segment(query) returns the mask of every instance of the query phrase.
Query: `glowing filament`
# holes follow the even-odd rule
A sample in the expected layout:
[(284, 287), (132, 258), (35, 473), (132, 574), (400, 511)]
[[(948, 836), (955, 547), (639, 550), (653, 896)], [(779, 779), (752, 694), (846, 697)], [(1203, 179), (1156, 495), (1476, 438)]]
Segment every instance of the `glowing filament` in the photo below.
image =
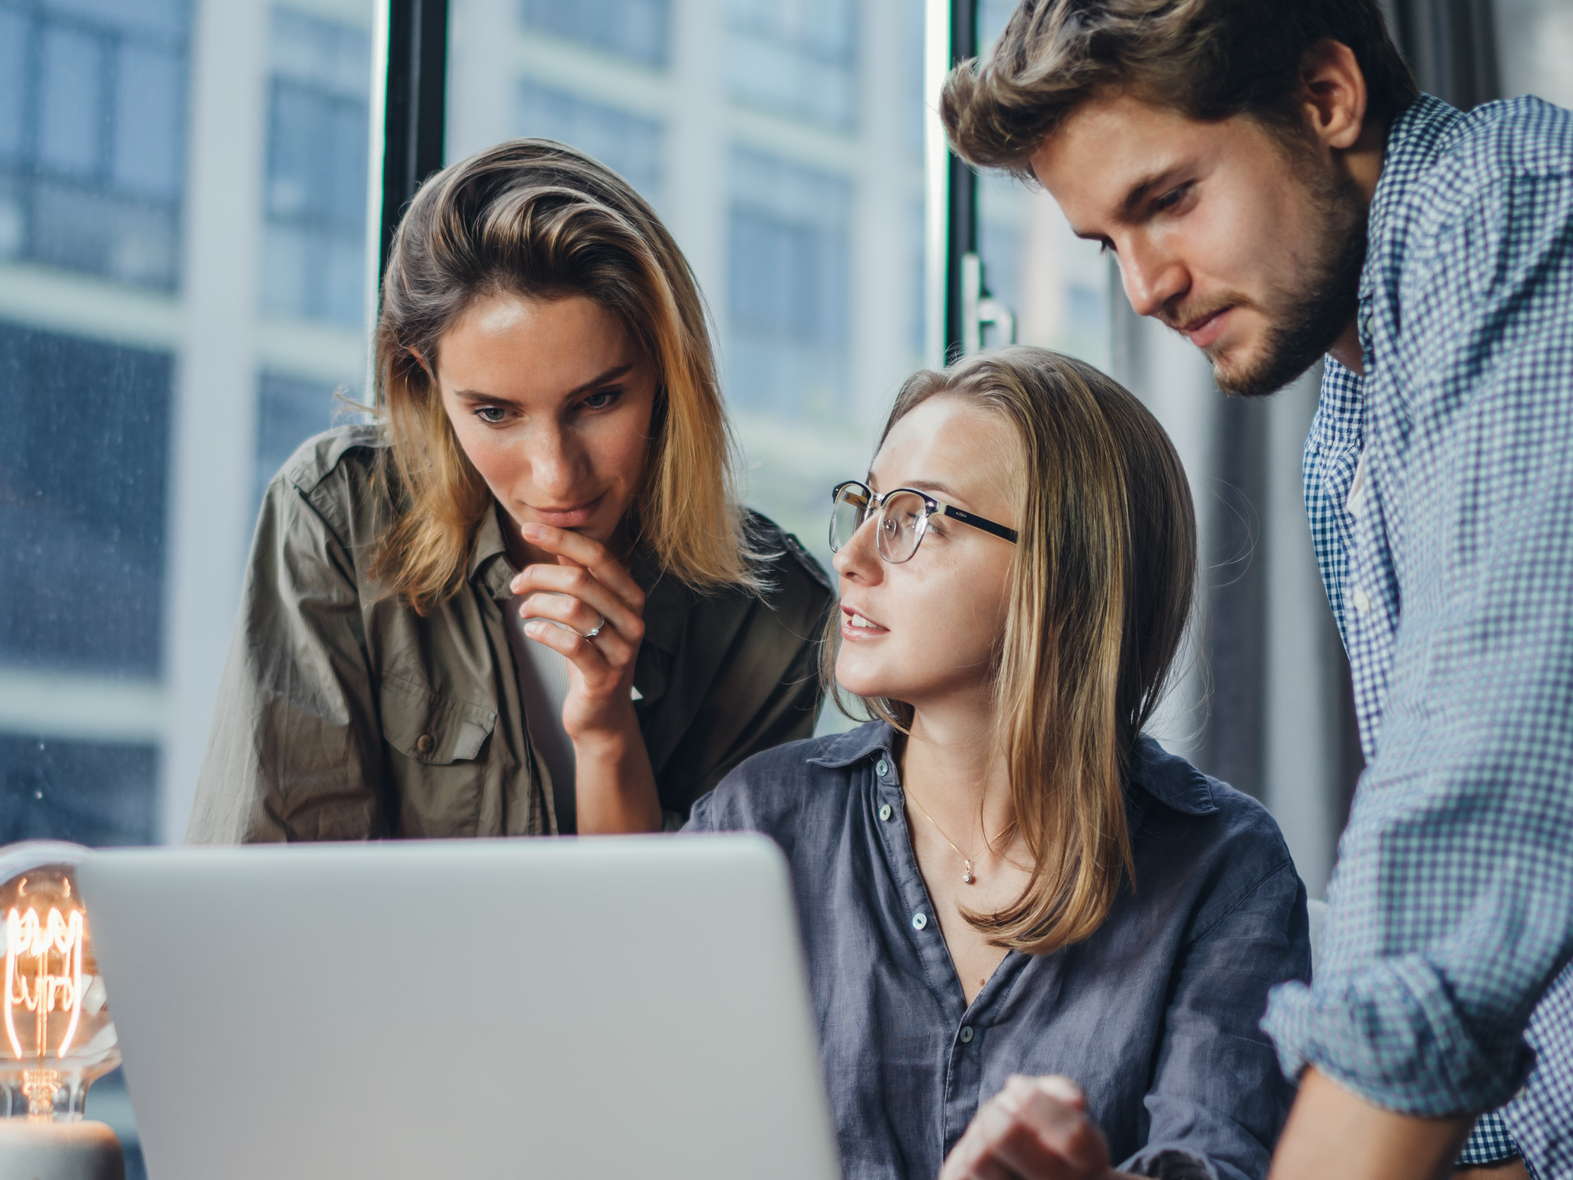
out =
[(15, 1011), (19, 1007), (34, 1014), (36, 1055), (41, 1061), (47, 1053), (48, 1014), (58, 1011), (70, 1018), (54, 1055), (63, 1059), (74, 1040), (81, 1014), (82, 999), (83, 917), (81, 910), (70, 909), (66, 916), (52, 906), (43, 920), (31, 906), (24, 914), (13, 906), (6, 917), (6, 951), (3, 1011), (6, 1031), (12, 1051), (19, 1060), (24, 1057), (15, 1023)]

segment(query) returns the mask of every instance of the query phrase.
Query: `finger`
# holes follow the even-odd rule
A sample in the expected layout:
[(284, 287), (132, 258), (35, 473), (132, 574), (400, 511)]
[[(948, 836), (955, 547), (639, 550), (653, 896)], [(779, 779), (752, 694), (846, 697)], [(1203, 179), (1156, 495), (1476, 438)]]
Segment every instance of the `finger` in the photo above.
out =
[(1002, 1099), (1008, 1098), (1017, 1108), (1041, 1091), (1081, 1112), (1086, 1110), (1085, 1094), (1072, 1079), (1063, 1075), (1034, 1075), (1012, 1074), (998, 1096)]
[(621, 670), (613, 667), (594, 642), (585, 639), (577, 633), (565, 630), (543, 620), (536, 620), (526, 624), (524, 629), (527, 637), (564, 655), (579, 671), (584, 679), (586, 687), (595, 690), (604, 689), (608, 681), (615, 683), (621, 680)]
[(979, 1163), (991, 1163), (1005, 1175), (1036, 1180), (1082, 1180), (1085, 1174), (1044, 1138), (1039, 1120), (1030, 1117), (1025, 1110), (1012, 1110), (1007, 1103), (992, 1103), (980, 1110), (973, 1123), (980, 1135)]
[(946, 1159), (938, 1180), (1020, 1180), (990, 1149), (991, 1145), (976, 1117)]
[(1061, 1161), (1062, 1172), (1049, 1173), (1069, 1177), (1103, 1176), (1109, 1168), (1108, 1148), (1100, 1130), (1084, 1111), (1049, 1092), (1040, 1085), (1021, 1104), (1013, 1119), (1012, 1133), (1001, 1142), (998, 1154), (1011, 1166), (1019, 1170), (1032, 1165), (1045, 1153)]
[(603, 617), (625, 638), (636, 645), (643, 639), (644, 625), (642, 614), (616, 595), (584, 567), (536, 564), (528, 567), (513, 580), (512, 587), (515, 593), (527, 596), (525, 617), (552, 617), (573, 625), (571, 620), (563, 618), (552, 609), (553, 601), (579, 603), (590, 612), (586, 626), (575, 628), (582, 631), (593, 629), (596, 620)]
[(642, 604), (635, 608), (604, 583), (588, 568), (576, 565), (531, 564), (517, 575), (509, 586), (515, 594), (532, 595), (538, 593), (573, 597), (582, 601), (599, 615), (607, 617), (626, 637), (637, 640), (643, 636)]
[(526, 541), (544, 551), (587, 568), (633, 608), (642, 610), (644, 594), (632, 577), (601, 543), (572, 531), (532, 523), (521, 526), (521, 532)]
[[(630, 644), (615, 628), (611, 621), (576, 599), (558, 594), (533, 594), (520, 608), (520, 617), (527, 619), (547, 619), (555, 621), (593, 645), (611, 667), (620, 671), (637, 654), (637, 647)], [(563, 632), (561, 627), (548, 627), (550, 631)], [(599, 625), (601, 629), (593, 638), (590, 634)]]

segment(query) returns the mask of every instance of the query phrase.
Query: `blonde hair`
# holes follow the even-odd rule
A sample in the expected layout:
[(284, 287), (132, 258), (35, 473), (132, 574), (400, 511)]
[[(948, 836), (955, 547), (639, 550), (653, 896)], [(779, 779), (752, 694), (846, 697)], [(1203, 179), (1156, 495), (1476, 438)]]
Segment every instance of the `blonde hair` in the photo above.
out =
[[(1196, 565), (1196, 530), (1190, 491), (1181, 463), (1162, 427), (1129, 391), (1091, 366), (1046, 349), (1015, 347), (974, 355), (941, 372), (919, 371), (904, 383), (883, 432), (931, 397), (944, 396), (975, 405), (1011, 423), (1021, 442), (1021, 456), (1011, 467), (1021, 516), (993, 685), (998, 749), (1006, 761), (1016, 823), (1033, 861), (1032, 877), (1018, 900), (997, 913), (965, 915), (997, 945), (1042, 954), (1087, 938), (1105, 921), (1132, 863), (1123, 796), (1133, 746), (1163, 694), (1189, 619)], [(913, 720), (911, 707), (894, 700), (860, 698), (865, 710), (905, 731)], [(833, 686), (838, 633), (833, 623), (825, 646), (827, 682)]]
[(586, 155), (552, 141), (524, 139), (503, 143), (446, 168), (424, 183), (397, 230), (384, 280), (375, 347), (379, 410), (388, 443), (383, 466), (394, 515), (373, 563), (373, 576), (424, 614), (458, 590), (477, 530), (493, 503), (492, 494), (457, 442), (433, 377), (442, 338), (477, 299), (502, 294), (548, 299), (582, 294), (616, 316), (657, 369), (658, 380), (644, 483), (630, 507), (632, 531), (663, 571), (702, 591), (735, 584), (757, 589), (755, 564), (735, 490), (736, 448), (724, 410), (702, 300), (687, 262), (654, 211), (622, 178)]

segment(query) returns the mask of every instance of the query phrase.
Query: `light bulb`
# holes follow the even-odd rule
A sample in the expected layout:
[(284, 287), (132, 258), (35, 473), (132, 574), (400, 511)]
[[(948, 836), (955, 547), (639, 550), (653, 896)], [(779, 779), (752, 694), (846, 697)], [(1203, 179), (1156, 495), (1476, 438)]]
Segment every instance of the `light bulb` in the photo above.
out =
[(0, 1115), (39, 1121), (74, 1121), (81, 1118), (89, 1084), (121, 1063), (118, 1043), (94, 953), (89, 922), (76, 888), (75, 868), (89, 850), (62, 842), (34, 841), (0, 848), (0, 950), (3, 955), (4, 991), (0, 995)]

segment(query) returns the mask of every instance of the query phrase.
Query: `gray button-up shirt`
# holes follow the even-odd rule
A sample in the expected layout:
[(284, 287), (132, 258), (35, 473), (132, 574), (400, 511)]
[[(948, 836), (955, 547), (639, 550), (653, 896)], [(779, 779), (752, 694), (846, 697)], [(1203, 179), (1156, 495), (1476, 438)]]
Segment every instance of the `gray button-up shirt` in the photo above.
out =
[(1136, 750), (1127, 798), (1137, 888), (1124, 888), (1104, 925), (1089, 940), (1045, 956), (1010, 953), (968, 1007), (914, 855), (888, 725), (873, 722), (845, 735), (794, 742), (747, 759), (694, 808), (688, 831), (755, 830), (774, 838), (790, 861), (828, 1087), (848, 1180), (931, 1179), (978, 1109), (1015, 1073), (1067, 1075), (1079, 1082), (1121, 1168), (1156, 1177), (1263, 1177), (1293, 1093), (1259, 1024), (1270, 986), (1310, 975), (1305, 891), (1274, 821), (1262, 806), (1143, 739)]

